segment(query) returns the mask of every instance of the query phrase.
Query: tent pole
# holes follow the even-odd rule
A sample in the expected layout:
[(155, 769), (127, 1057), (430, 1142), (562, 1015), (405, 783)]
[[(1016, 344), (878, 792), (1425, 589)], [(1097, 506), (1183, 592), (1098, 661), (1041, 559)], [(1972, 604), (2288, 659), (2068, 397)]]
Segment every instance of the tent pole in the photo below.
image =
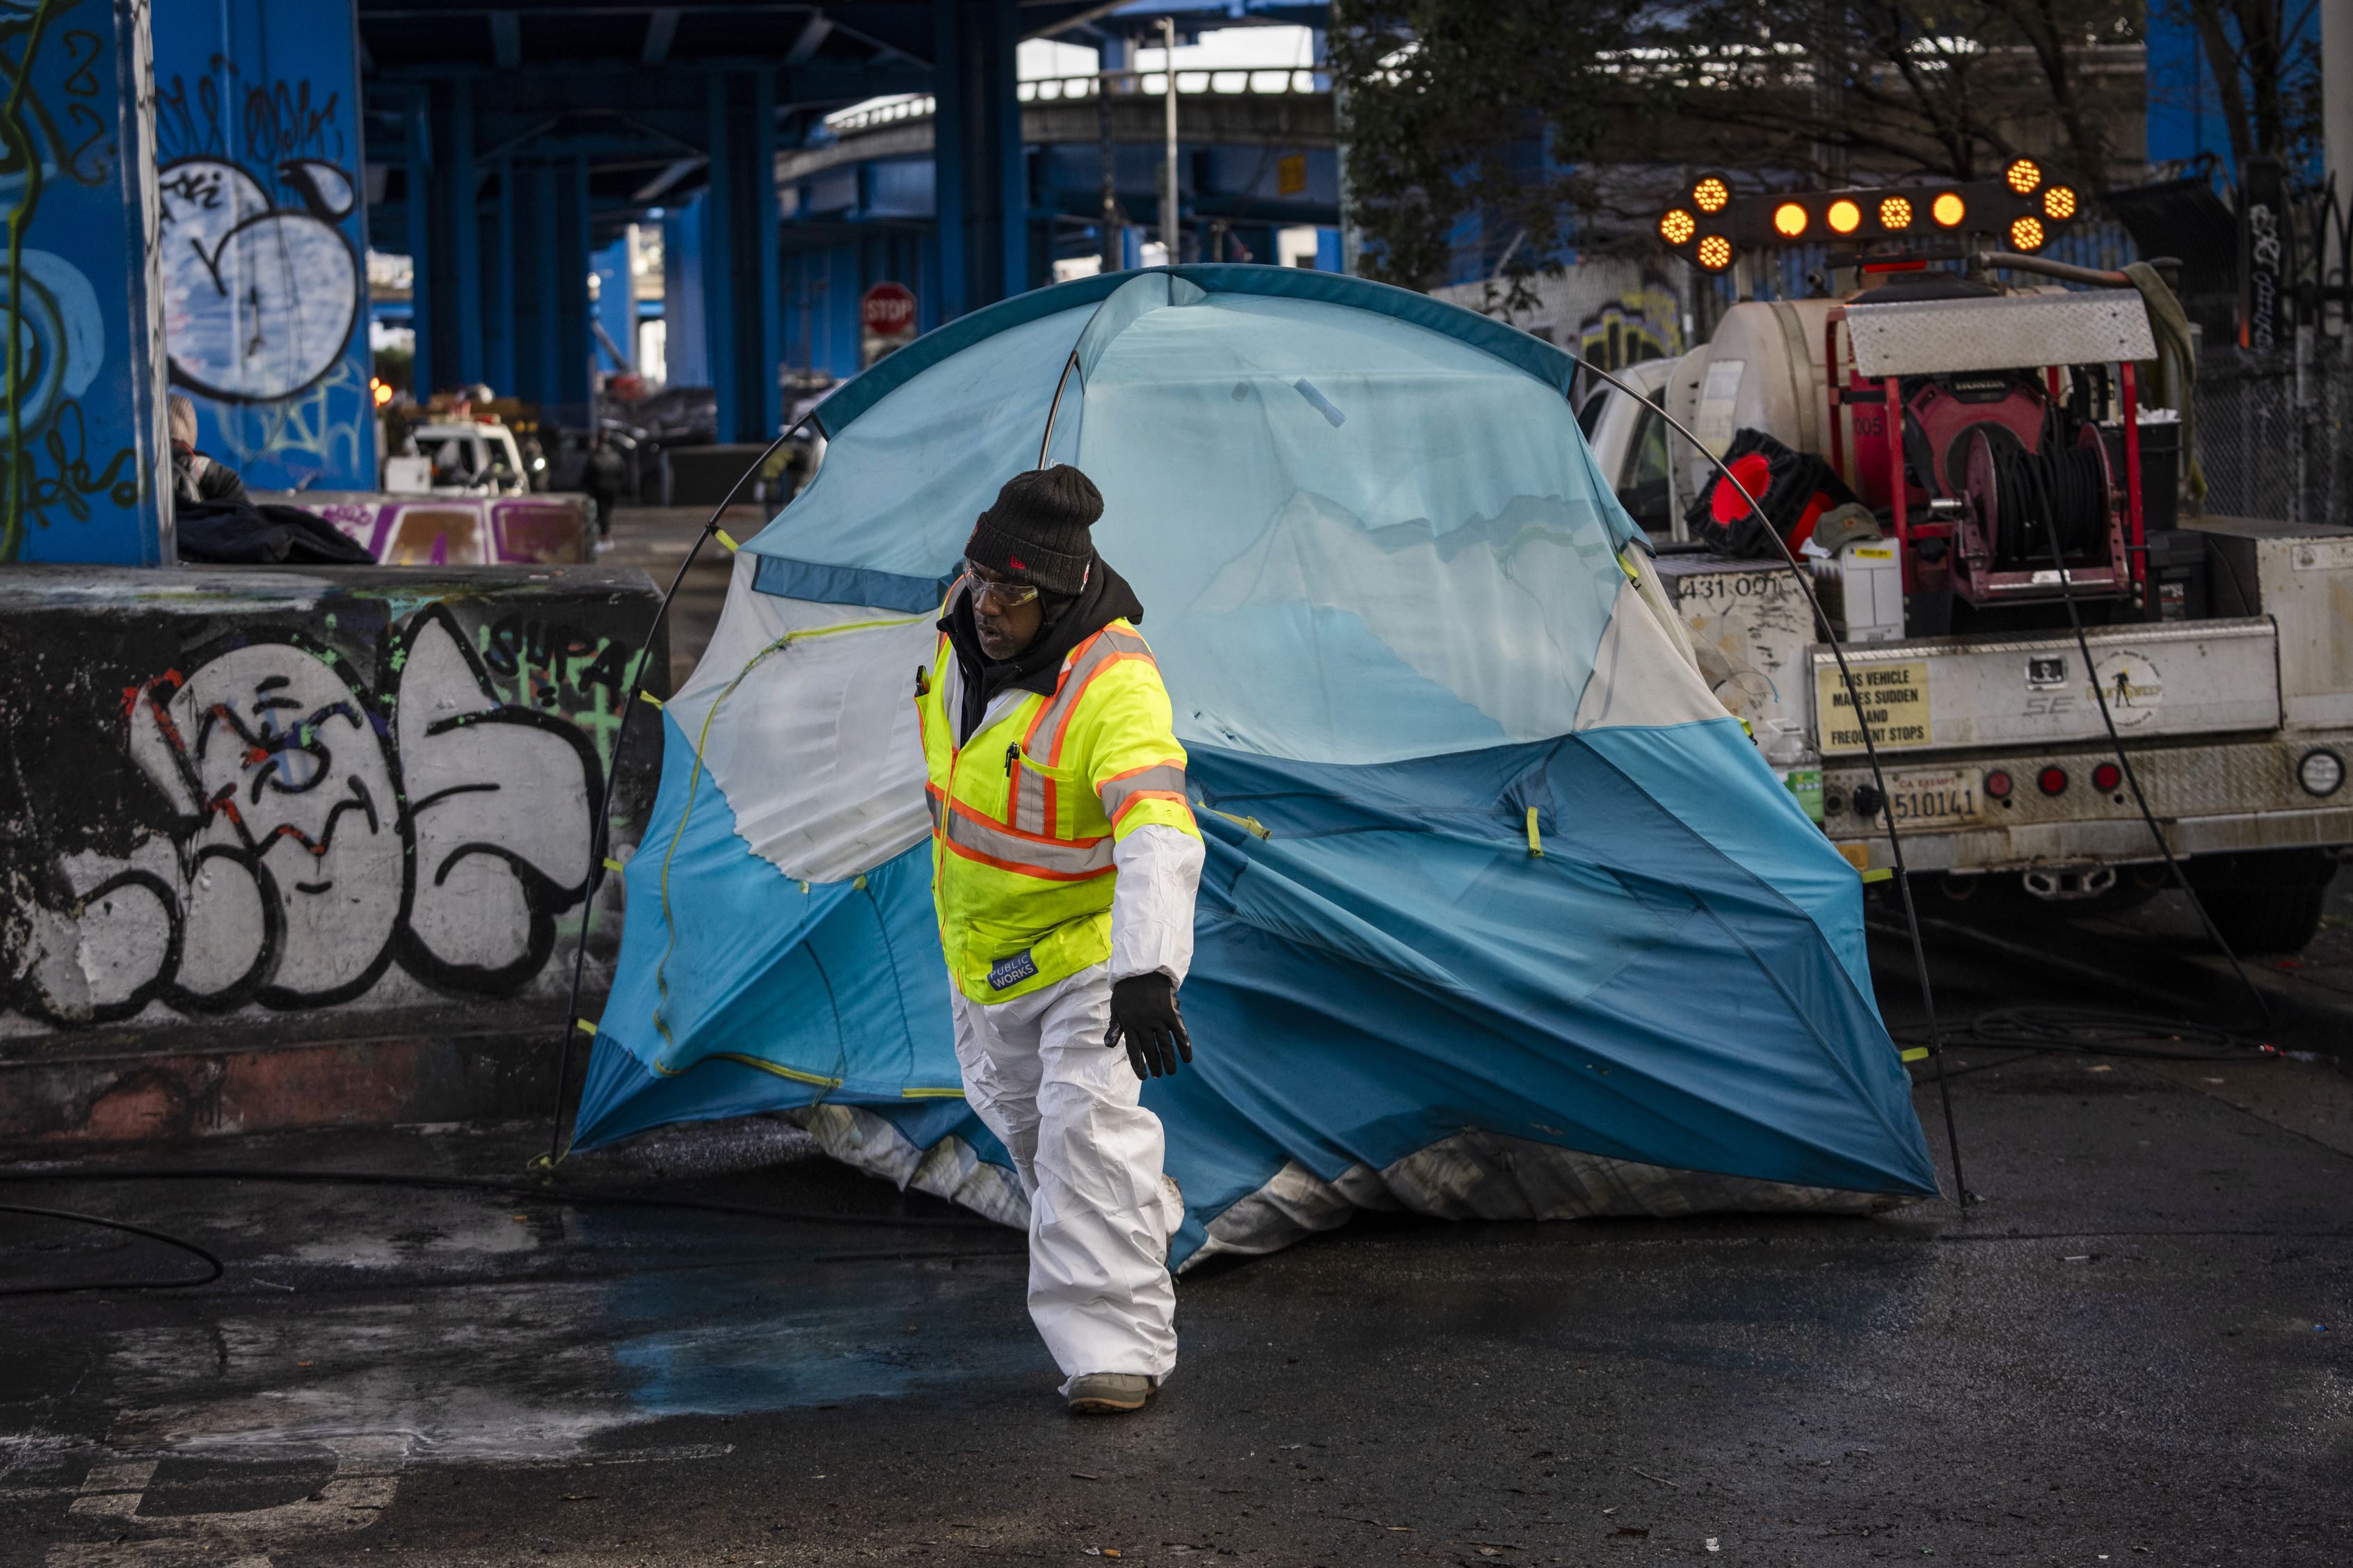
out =
[(1071, 374), (1079, 363), (1078, 350), (1074, 347), (1064, 366), (1050, 404), (1049, 414), (1041, 437), (1037, 468), (1041, 470), (1046, 467), (1048, 451), (1061, 397)]
[[(630, 720), (643, 693), (647, 659), (640, 658), (637, 675), (620, 708), (610, 757), (605, 769), (592, 822), (588, 882), (583, 900), (581, 925), (561, 1037), (549, 1150), (531, 1162), (532, 1166), (550, 1173), (562, 1157), (563, 1109), (573, 1033), (587, 1025), (577, 1015), (584, 973), (586, 942), (594, 901), (605, 876), (610, 807)], [(786, 428), (750, 464), (719, 504), (686, 554), (657, 609), (643, 644), (648, 652), (663, 628), (667, 612), (704, 543), (718, 533), (723, 514), (779, 447), (815, 420), (815, 407)]]

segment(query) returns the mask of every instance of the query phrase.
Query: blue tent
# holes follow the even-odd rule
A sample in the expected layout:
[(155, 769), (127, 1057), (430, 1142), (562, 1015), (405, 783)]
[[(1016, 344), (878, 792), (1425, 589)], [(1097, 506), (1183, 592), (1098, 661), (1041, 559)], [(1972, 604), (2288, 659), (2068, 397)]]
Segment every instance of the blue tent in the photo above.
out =
[(1541, 341), (1428, 297), (1309, 270), (1206, 265), (1088, 279), (1023, 295), (934, 331), (842, 388), (822, 408), (829, 449), (812, 485), (738, 554), (725, 616), (691, 680), (667, 705), (661, 792), (626, 879), (628, 926), (576, 1122), (584, 1148), (669, 1122), (788, 1108), (839, 1158), (1016, 1224), (1027, 1209), (1003, 1150), (962, 1102), (934, 916), (913, 687), (970, 523), (1010, 474), (1045, 460), (1077, 463), (1107, 498), (1097, 546), (1134, 584), (1175, 710), (1208, 848), (1185, 1010), (1198, 1050), (1191, 1069), (1147, 1086), (1187, 1208), (1171, 1261), (1271, 1249), (1369, 1205), (1485, 1219), (1761, 1208), (1867, 1211), (1936, 1190), (1905, 1073), (1872, 997), (1857, 875), (1808, 820), (1702, 679), (1641, 540), (1599, 476), (1564, 397), (1574, 362)]

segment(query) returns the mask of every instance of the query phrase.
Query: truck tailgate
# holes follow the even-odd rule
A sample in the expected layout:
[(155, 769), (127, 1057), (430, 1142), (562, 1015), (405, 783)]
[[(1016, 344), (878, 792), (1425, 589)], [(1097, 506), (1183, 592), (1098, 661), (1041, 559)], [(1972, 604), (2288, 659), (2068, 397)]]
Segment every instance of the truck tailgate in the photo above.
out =
[[(2105, 735), (2092, 681), (2096, 680), (2123, 738), (2270, 730), (2281, 723), (2276, 631), (2268, 618), (2087, 627), (2093, 664), (2089, 673), (2072, 633), (1987, 640), (1945, 637), (1846, 647), (1873, 742), (1883, 752), (2057, 742)], [(1824, 756), (1862, 752), (1863, 737), (1829, 648), (1810, 647), (1815, 723)]]

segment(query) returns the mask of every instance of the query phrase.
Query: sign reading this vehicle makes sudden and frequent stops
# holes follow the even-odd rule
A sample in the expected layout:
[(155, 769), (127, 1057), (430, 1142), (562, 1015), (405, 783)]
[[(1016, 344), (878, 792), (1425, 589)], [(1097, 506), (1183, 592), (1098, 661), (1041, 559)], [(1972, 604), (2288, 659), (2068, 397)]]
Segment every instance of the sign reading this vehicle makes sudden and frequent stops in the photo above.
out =
[[(1869, 663), (1859, 665), (1852, 673), (1862, 701), (1862, 720), (1869, 725), (1872, 742), (1880, 747), (1927, 746), (1931, 740), (1928, 670), (1926, 660), (1894, 664)], [(1817, 668), (1818, 711), (1821, 716), (1822, 739), (1825, 750), (1860, 748), (1863, 739), (1843, 679), (1835, 666)]]

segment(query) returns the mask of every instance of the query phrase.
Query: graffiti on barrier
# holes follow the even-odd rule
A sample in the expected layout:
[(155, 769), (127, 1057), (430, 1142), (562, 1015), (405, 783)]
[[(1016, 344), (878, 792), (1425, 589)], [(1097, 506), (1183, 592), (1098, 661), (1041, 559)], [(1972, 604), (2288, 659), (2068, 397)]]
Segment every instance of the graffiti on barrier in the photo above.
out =
[(185, 1014), (334, 1006), (363, 995), (395, 966), (435, 991), (474, 998), (514, 995), (540, 973), (556, 942), (557, 917), (584, 900), (599, 761), (588, 734), (564, 717), (501, 700), (483, 661), (447, 608), (434, 605), (385, 633), (372, 680), (330, 647), (293, 633), (209, 649), (122, 692), (128, 749), (141, 773), (169, 800), (174, 826), (121, 858), (85, 849), (58, 862), (69, 900), (36, 912), (19, 972), (18, 1005), (52, 1025), (101, 1023), (130, 1017), (154, 1001)]
[(586, 497), (558, 493), (515, 497), (415, 495), (313, 490), (276, 495), (256, 491), (257, 499), (299, 505), (327, 521), (385, 564), (468, 565), (511, 563), (578, 563), (593, 559), (593, 521)]

